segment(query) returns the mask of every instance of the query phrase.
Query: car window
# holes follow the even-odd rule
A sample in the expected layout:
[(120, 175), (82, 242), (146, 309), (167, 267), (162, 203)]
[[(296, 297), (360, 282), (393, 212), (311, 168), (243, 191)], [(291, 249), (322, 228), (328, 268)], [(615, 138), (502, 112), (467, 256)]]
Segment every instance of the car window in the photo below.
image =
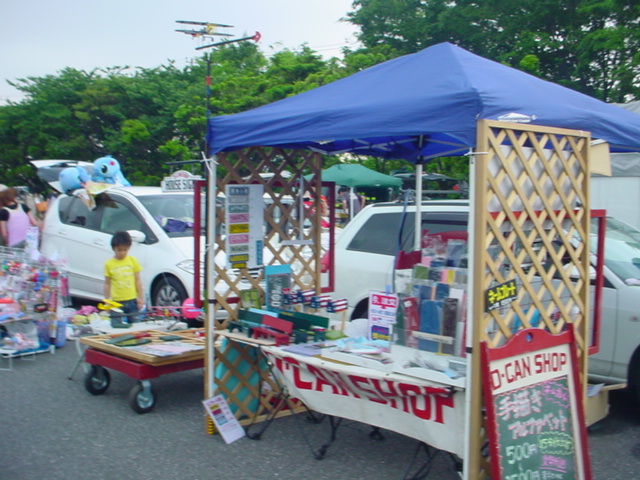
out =
[[(190, 194), (170, 195), (150, 195), (138, 197), (140, 201), (153, 217), (159, 226), (163, 228), (169, 237), (176, 237), (193, 236), (194, 216), (194, 195)], [(204, 234), (204, 228), (206, 224), (206, 217), (205, 200), (203, 195), (201, 202), (201, 226)]]
[(135, 230), (144, 231), (143, 224), (141, 220), (132, 209), (120, 202), (113, 200), (109, 201), (104, 201), (99, 203), (97, 208), (103, 210), (100, 227), (101, 232), (112, 234), (118, 231), (131, 230)]
[[(640, 279), (640, 232), (633, 227), (611, 217), (607, 217), (606, 228), (605, 251), (605, 263), (608, 268), (623, 281), (636, 280)], [(596, 253), (597, 243), (596, 235), (597, 229), (597, 220), (592, 218), (591, 225), (591, 240), (590, 245), (592, 253)]]
[(80, 198), (71, 196), (65, 196), (59, 199), (59, 206), (60, 218), (63, 223), (75, 226), (93, 229), (98, 229), (100, 212), (88, 208)]
[[(348, 250), (387, 255), (395, 255), (397, 250), (400, 236), (400, 249), (406, 252), (413, 251), (415, 213), (407, 213), (404, 219), (402, 212), (391, 212), (372, 215), (359, 230), (352, 240), (347, 248)], [(422, 212), (422, 231), (427, 230), (429, 235), (441, 235), (444, 240), (451, 238), (461, 238), (466, 239), (467, 225), (467, 215), (463, 213), (444, 213)], [(398, 234), (402, 223), (401, 236)]]

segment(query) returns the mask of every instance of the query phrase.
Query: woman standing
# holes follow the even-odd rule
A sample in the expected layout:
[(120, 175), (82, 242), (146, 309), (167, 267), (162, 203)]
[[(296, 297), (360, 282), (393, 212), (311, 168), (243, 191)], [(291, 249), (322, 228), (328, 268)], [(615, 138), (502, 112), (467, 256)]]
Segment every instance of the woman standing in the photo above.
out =
[(26, 245), (27, 231), (30, 226), (39, 226), (39, 222), (35, 219), (28, 206), (17, 202), (18, 193), (15, 188), (10, 187), (0, 193), (0, 235), (5, 246), (21, 248)]

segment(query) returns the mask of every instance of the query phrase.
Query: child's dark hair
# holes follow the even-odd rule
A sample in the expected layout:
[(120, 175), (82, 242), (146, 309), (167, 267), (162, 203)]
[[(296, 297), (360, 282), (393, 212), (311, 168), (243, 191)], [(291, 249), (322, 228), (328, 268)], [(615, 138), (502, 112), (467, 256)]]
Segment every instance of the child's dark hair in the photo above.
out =
[(132, 240), (130, 234), (126, 231), (118, 231), (114, 233), (114, 234), (111, 240), (111, 245), (112, 249), (118, 246), (125, 246), (130, 247), (132, 244)]

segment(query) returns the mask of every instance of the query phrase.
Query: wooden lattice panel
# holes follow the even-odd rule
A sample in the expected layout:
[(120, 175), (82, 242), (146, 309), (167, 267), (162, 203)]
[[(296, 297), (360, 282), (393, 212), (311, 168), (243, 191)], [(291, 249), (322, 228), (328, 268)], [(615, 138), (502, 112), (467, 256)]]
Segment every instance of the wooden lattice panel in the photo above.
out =
[(519, 329), (537, 326), (558, 334), (569, 322), (574, 324), (579, 345), (579, 356), (585, 353), (586, 323), (588, 319), (589, 261), (589, 235), (590, 217), (587, 199), (588, 183), (587, 151), (591, 137), (583, 132), (534, 131), (523, 128), (507, 128), (502, 124), (486, 127), (488, 146), (485, 164), (477, 163), (476, 168), (486, 170), (485, 181), (477, 183), (476, 199), (488, 207), (483, 215), (476, 213), (476, 240), (482, 239), (482, 255), (476, 260), (481, 281), (475, 285), (477, 302), (484, 304), (485, 292), (497, 284), (515, 280), (517, 287), (517, 298), (503, 307), (487, 312), (480, 304), (476, 310), (482, 320), (477, 331), (480, 340), (486, 340), (491, 347), (502, 345)]
[[(248, 149), (227, 154), (220, 154), (218, 158), (217, 192), (224, 192), (227, 184), (263, 184), (265, 200), (264, 225), (264, 257), (266, 265), (292, 264), (294, 288), (320, 290), (321, 228), (321, 219), (319, 215), (313, 215), (312, 211), (320, 212), (321, 155), (310, 152), (253, 147)], [(225, 328), (228, 321), (237, 319), (238, 300), (241, 291), (250, 288), (257, 289), (264, 300), (264, 268), (229, 270), (217, 265), (215, 285), (224, 284), (222, 288), (216, 288), (216, 310), (225, 309), (228, 315), (216, 315), (217, 318), (228, 317), (224, 322), (220, 322), (217, 327)], [(216, 258), (224, 252), (226, 247), (223, 229), (224, 219), (224, 209), (216, 209), (216, 239), (214, 250)], [(314, 204), (311, 209), (305, 209), (302, 205), (300, 186), (301, 178), (312, 173), (314, 181), (304, 183), (304, 189), (313, 198)]]
[[(217, 391), (225, 397), (235, 416), (243, 426), (264, 421), (270, 413), (277, 410), (284, 398), (280, 386), (270, 374), (267, 362), (258, 347), (229, 339), (221, 343), (221, 347), (216, 351), (215, 364), (215, 380)], [(293, 411), (285, 408), (279, 410), (278, 417), (302, 411), (305, 407), (298, 401), (292, 398)]]
[[(491, 348), (501, 346), (520, 329), (534, 327), (543, 328), (552, 333), (559, 333), (570, 323), (574, 324), (582, 377), (586, 377), (589, 306), (589, 172), (588, 161), (590, 136), (587, 132), (486, 121), (479, 121), (477, 151), (472, 166), (475, 178), (474, 212), (473, 291), (472, 319), (473, 323), (472, 351), (474, 355), (471, 370), (474, 385), (469, 393), (471, 397), (470, 428), (471, 433), (469, 463), (472, 478), (489, 478), (491, 468), (486, 450), (487, 440), (484, 426), (481, 375), (478, 355), (480, 342), (486, 341)], [(487, 310), (489, 292), (494, 286), (510, 283), (515, 286), (513, 299), (498, 308)]]

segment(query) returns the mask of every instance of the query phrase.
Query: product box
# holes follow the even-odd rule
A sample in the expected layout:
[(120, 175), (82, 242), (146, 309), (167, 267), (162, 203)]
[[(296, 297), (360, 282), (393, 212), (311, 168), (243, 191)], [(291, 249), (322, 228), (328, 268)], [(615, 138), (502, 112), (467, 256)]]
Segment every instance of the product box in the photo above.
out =
[(10, 299), (0, 299), (0, 315), (7, 315), (16, 313), (20, 312), (20, 305), (16, 302)]
[(603, 385), (605, 386), (595, 385), (589, 385), (586, 400), (585, 411), (586, 425), (589, 426), (606, 417), (609, 412), (609, 391), (625, 388), (628, 385), (624, 384)]

